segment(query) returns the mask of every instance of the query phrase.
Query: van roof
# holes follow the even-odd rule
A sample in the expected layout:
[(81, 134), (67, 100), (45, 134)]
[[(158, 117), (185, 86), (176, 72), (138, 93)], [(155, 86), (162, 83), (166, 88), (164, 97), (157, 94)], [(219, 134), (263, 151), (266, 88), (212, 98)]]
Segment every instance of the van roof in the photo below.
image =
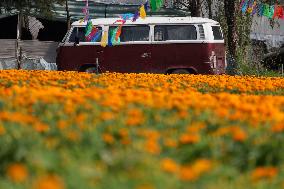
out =
[[(127, 19), (126, 24), (135, 24), (133, 25), (140, 24), (170, 24), (177, 23), (181, 24), (198, 23), (206, 23), (219, 24), (218, 22), (211, 19), (199, 17), (147, 17), (144, 19), (139, 18), (134, 22), (130, 21), (132, 20), (128, 20)], [(91, 19), (93, 25), (111, 25), (115, 23), (115, 21), (119, 20), (119, 18), (100, 18), (96, 19)], [(73, 23), (72, 26), (82, 26), (86, 25), (86, 22), (83, 22), (77, 21)]]

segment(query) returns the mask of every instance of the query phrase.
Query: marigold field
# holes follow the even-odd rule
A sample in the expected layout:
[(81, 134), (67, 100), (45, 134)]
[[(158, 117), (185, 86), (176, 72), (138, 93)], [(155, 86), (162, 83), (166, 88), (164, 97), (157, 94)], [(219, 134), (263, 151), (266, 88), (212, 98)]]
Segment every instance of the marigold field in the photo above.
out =
[(91, 188), (106, 189), (186, 189), (190, 188), (207, 189), (231, 189), (248, 188), (253, 189), (284, 188), (284, 78), (255, 77), (251, 76), (225, 76), (130, 74), (122, 74), (108, 73), (100, 75), (72, 72), (18, 71), (0, 71), (0, 189), (87, 189)]

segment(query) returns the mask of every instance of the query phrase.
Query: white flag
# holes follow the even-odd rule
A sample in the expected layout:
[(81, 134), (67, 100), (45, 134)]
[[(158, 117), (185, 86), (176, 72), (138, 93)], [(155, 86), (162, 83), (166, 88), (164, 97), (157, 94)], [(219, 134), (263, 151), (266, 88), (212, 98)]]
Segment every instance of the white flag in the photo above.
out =
[(28, 16), (28, 22), (29, 30), (31, 34), (33, 39), (37, 39), (38, 36), (39, 30), (44, 28), (43, 24), (38, 20), (34, 17), (32, 17)]

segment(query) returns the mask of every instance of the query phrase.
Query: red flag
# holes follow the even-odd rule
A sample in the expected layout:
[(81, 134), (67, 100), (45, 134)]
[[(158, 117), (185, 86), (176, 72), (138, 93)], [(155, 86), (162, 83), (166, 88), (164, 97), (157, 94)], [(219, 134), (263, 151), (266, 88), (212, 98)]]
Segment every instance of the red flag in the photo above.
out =
[(283, 6), (281, 6), (275, 5), (275, 11), (273, 17), (274, 18), (279, 18), (284, 19), (284, 10)]

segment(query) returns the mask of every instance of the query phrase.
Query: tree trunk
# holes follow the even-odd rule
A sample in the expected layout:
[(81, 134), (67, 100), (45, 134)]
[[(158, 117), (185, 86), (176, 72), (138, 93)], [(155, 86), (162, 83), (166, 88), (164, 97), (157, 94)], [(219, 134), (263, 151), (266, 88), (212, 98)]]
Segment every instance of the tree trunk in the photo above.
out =
[(212, 0), (207, 0), (207, 5), (209, 17), (211, 20), (213, 18), (212, 7)]
[(71, 18), (68, 4), (68, 0), (65, 1), (66, 5), (66, 11), (67, 19), (66, 17), (67, 21), (67, 29), (68, 31), (71, 27)]
[(229, 53), (235, 60), (236, 56), (237, 41), (237, 37), (236, 28), (237, 30), (236, 21), (236, 11), (237, 11), (236, 7), (235, 0), (224, 0), (224, 7), (226, 19), (228, 29), (227, 36), (227, 40)]
[(190, 3), (189, 7), (191, 14), (192, 17), (200, 17), (201, 15), (201, 0), (191, 0)]

